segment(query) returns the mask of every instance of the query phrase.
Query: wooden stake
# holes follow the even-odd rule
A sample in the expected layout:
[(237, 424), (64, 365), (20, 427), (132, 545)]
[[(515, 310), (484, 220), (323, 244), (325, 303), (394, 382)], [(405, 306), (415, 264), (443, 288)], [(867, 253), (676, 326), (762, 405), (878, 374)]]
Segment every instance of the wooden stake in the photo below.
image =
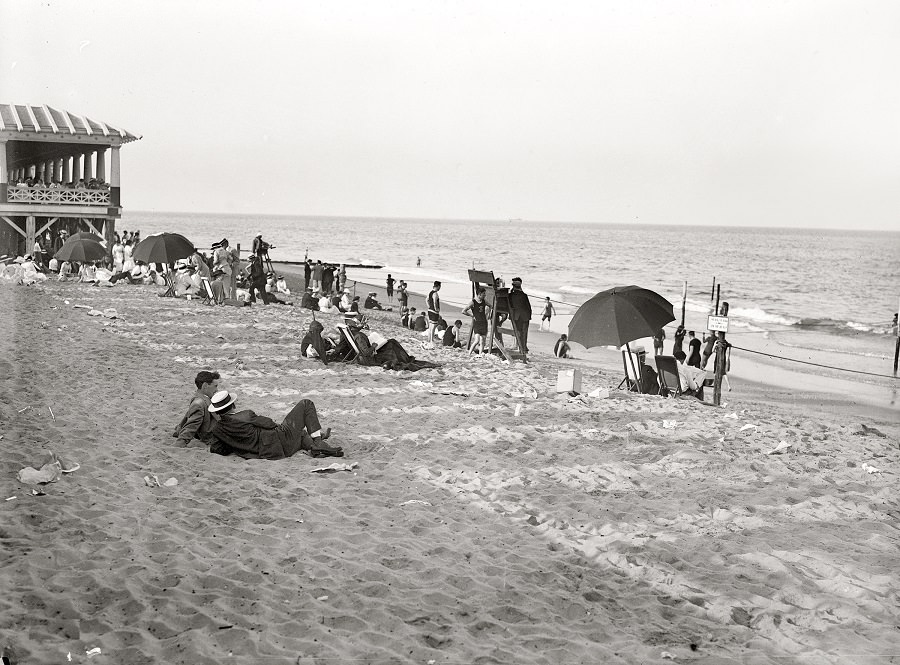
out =
[(721, 285), (720, 284), (716, 286), (715, 308), (715, 313), (718, 317), (719, 313), (720, 290)]
[(711, 301), (713, 300), (715, 296), (716, 284), (716, 279), (714, 275), (713, 280), (711, 292), (711, 298), (710, 296)]
[[(716, 406), (720, 406), (721, 402), (721, 390), (722, 378), (725, 374), (726, 352), (726, 346), (725, 333), (720, 331), (716, 333), (718, 340), (716, 347), (715, 364), (714, 393), (713, 402)], [(721, 316), (727, 316), (729, 306), (727, 302), (723, 302), (722, 307)], [(718, 301), (717, 303), (717, 313), (718, 311)]]
[(683, 329), (685, 322), (685, 311), (686, 305), (687, 285), (687, 281), (683, 281), (683, 286), (681, 316), (681, 325)]

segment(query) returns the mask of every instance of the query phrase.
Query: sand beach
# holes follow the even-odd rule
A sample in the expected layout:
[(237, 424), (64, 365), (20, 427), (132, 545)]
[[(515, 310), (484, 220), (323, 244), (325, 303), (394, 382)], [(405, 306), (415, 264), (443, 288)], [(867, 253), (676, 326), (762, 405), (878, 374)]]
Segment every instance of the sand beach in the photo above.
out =
[[(374, 313), (370, 325), (441, 368), (411, 373), (303, 359), (298, 348), (312, 315), (296, 306), (209, 307), (193, 301), (157, 297), (154, 287), (118, 285), (110, 289), (50, 281), (31, 287), (0, 286), (0, 450), (3, 454), (0, 481), (0, 647), (17, 663), (666, 663), (888, 663), (900, 660), (897, 484), (900, 471), (900, 425), (889, 411), (857, 412), (847, 400), (821, 399), (745, 384), (727, 396), (727, 407), (618, 392), (621, 370), (612, 359), (557, 361), (546, 351), (554, 336), (536, 337), (528, 365), (421, 347), (421, 338), (399, 327), (396, 313)], [(283, 461), (252, 461), (209, 454), (203, 444), (174, 448), (171, 433), (193, 393), (192, 379), (199, 369), (216, 369), (241, 406), (280, 420), (300, 397), (311, 398), (347, 457), (326, 461), (300, 454)], [(26, 466), (39, 468), (52, 450), (71, 472), (44, 486), (19, 482), (16, 474)], [(583, 370), (585, 395), (556, 394), (557, 371), (575, 366)], [(607, 399), (586, 396), (594, 388), (610, 388)], [(348, 469), (314, 473), (335, 461)], [(320, 315), (328, 332), (339, 319)]]

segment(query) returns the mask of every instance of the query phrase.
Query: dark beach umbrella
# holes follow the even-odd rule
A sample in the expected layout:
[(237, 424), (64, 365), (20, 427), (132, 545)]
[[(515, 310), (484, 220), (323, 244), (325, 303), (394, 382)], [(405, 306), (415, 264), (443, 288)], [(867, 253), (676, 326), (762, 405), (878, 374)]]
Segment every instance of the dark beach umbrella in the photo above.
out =
[(73, 238), (66, 241), (53, 257), (58, 260), (80, 262), (82, 263), (100, 260), (106, 257), (108, 251), (98, 242), (90, 239), (78, 238)]
[(652, 291), (632, 285), (612, 288), (597, 294), (582, 305), (576, 312), (569, 324), (569, 340), (579, 343), (588, 348), (595, 346), (610, 345), (621, 346), (637, 339), (651, 336), (666, 324), (674, 320), (673, 305), (660, 295)]
[(188, 257), (194, 253), (195, 249), (192, 243), (182, 235), (174, 233), (160, 233), (149, 236), (142, 240), (135, 246), (132, 257), (136, 261), (142, 261), (146, 263), (160, 263), (168, 265), (180, 259)]
[(634, 375), (637, 379), (640, 391), (640, 374), (635, 366), (628, 344), (632, 341), (653, 335), (666, 324), (674, 320), (673, 305), (663, 297), (652, 291), (631, 285), (608, 289), (595, 295), (578, 309), (569, 324), (569, 340), (590, 347), (607, 345), (626, 346)]
[(69, 237), (67, 241), (78, 239), (87, 239), (92, 240), (96, 242), (101, 243), (105, 242), (105, 240), (96, 234), (91, 232), (84, 231), (73, 234)]

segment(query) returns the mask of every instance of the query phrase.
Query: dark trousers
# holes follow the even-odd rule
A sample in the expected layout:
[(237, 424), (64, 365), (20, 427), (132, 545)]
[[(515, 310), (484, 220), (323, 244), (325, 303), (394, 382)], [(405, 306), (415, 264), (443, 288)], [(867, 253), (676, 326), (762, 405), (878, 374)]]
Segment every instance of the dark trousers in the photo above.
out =
[(528, 351), (527, 343), (529, 328), (529, 319), (519, 319), (513, 321), (513, 324), (518, 333), (519, 338), (522, 344), (522, 351), (527, 353)]
[(266, 282), (264, 281), (259, 281), (251, 282), (249, 290), (250, 294), (250, 302), (256, 302), (255, 292), (259, 292), (259, 297), (265, 305), (267, 301), (266, 296)]
[(299, 450), (311, 450), (313, 442), (310, 433), (315, 432), (321, 429), (314, 403), (308, 399), (302, 399), (293, 408), (277, 428), (287, 436), (290, 443), (285, 445), (291, 449), (284, 449), (285, 458), (291, 456)]

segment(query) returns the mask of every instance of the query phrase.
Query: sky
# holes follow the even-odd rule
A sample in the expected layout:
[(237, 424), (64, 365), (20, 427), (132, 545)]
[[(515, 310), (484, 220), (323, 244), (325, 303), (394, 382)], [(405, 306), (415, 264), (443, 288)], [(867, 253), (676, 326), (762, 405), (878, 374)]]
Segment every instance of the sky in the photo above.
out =
[(900, 230), (900, 4), (894, 0), (706, 1), (390, 1), (222, 0), (194, 2), (0, 0), (0, 103), (49, 105), (121, 126), (144, 138), (122, 148), (122, 204), (133, 210), (474, 219), (508, 219), (641, 224), (688, 224)]

